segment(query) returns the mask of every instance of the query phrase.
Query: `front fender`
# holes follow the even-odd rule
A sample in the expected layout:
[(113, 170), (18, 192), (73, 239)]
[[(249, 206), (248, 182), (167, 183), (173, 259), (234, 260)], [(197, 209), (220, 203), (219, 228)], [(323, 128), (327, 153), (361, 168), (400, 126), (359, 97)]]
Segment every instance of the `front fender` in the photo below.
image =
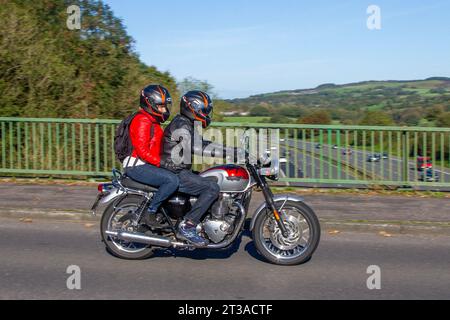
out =
[[(281, 195), (277, 195), (273, 197), (273, 199), (276, 205), (278, 210), (282, 210), (281, 209), (285, 202), (289, 201), (298, 202), (304, 202), (304, 199), (301, 197), (296, 195), (282, 194)], [(250, 231), (252, 231), (254, 227), (256, 220), (257, 219), (259, 215), (264, 214), (267, 203), (263, 202), (256, 210), (254, 214), (253, 215), (250, 225)]]

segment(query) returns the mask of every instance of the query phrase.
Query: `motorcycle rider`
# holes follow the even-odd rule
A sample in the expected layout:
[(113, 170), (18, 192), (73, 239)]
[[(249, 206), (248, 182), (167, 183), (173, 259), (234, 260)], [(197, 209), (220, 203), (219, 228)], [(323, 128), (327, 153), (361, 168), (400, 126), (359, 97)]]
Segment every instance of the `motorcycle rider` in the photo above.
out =
[(126, 175), (138, 182), (158, 188), (149, 206), (148, 213), (144, 214), (141, 221), (145, 224), (149, 225), (154, 217), (160, 205), (178, 188), (179, 180), (175, 174), (161, 167), (161, 160), (160, 156), (162, 144), (163, 130), (160, 125), (168, 119), (170, 115), (170, 107), (172, 103), (172, 99), (168, 90), (162, 86), (158, 85), (149, 85), (141, 91), (140, 104), (140, 110), (132, 120), (129, 133), (133, 149), (131, 156), (124, 159), (123, 164)]
[[(228, 148), (222, 145), (214, 144), (210, 141), (203, 140), (201, 143), (195, 143), (194, 138), (194, 122), (197, 121), (201, 122), (203, 128), (207, 128), (211, 122), (211, 116), (213, 109), (213, 104), (212, 100), (208, 94), (201, 91), (195, 90), (190, 91), (183, 95), (180, 101), (180, 112), (165, 129), (163, 140), (163, 152), (161, 158), (161, 166), (177, 174), (179, 179), (179, 191), (186, 194), (199, 197), (178, 227), (179, 236), (199, 246), (207, 245), (208, 241), (197, 233), (197, 226), (201, 221), (202, 216), (205, 214), (214, 201), (218, 198), (220, 191), (218, 184), (216, 182), (200, 176), (192, 172), (192, 154), (214, 157), (217, 150), (221, 150), (224, 158), (231, 153), (235, 158), (239, 149), (235, 148)], [(185, 149), (179, 152), (179, 144), (190, 142), (190, 154), (188, 155), (189, 161), (180, 161), (173, 158), (173, 154), (177, 157), (184, 158), (186, 155), (181, 154)], [(204, 149), (209, 146), (207, 150)]]

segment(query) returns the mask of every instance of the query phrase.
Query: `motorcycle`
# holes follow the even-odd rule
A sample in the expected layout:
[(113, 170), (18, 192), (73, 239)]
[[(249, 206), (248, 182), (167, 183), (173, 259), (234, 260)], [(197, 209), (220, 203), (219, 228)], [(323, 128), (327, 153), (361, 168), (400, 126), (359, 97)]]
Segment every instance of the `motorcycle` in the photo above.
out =
[(266, 179), (278, 181), (279, 169), (279, 161), (274, 158), (271, 162), (251, 161), (247, 155), (244, 167), (232, 164), (216, 166), (200, 173), (200, 176), (216, 181), (220, 187), (220, 197), (210, 208), (197, 228), (197, 232), (209, 240), (209, 244), (201, 247), (179, 239), (177, 235), (177, 228), (183, 217), (190, 209), (197, 199), (195, 197), (179, 193), (166, 200), (152, 220), (152, 224), (144, 226), (139, 223), (142, 216), (147, 210), (156, 189), (133, 180), (117, 170), (113, 170), (113, 178), (111, 183), (105, 183), (98, 186), (99, 193), (92, 209), (94, 216), (99, 204), (106, 206), (101, 218), (101, 237), (108, 251), (116, 257), (133, 260), (150, 258), (157, 249), (169, 248), (190, 250), (203, 249), (227, 249), (237, 240), (244, 229), (252, 194), (255, 188), (263, 192), (265, 201), (255, 210), (250, 223), (250, 229), (255, 246), (260, 255), (273, 264), (284, 265), (294, 265), (301, 264), (309, 260), (315, 251), (320, 241), (320, 226), (317, 216), (301, 197), (294, 195), (273, 195)]

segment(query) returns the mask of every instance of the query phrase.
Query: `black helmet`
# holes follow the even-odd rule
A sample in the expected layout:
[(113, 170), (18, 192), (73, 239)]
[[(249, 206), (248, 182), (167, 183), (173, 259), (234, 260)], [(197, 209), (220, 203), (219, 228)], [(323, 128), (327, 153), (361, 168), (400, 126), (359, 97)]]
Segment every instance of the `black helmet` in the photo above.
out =
[(194, 121), (201, 121), (204, 129), (209, 126), (211, 122), (211, 117), (213, 109), (213, 103), (210, 97), (207, 93), (200, 91), (196, 90), (194, 91), (190, 91), (183, 95), (180, 102), (180, 113)]
[[(161, 123), (166, 121), (170, 116), (170, 108), (172, 104), (172, 99), (169, 91), (165, 88), (159, 85), (150, 85), (142, 90), (140, 100), (140, 105), (144, 110), (155, 118), (155, 120)], [(159, 106), (166, 106), (166, 111), (161, 113), (158, 109)]]

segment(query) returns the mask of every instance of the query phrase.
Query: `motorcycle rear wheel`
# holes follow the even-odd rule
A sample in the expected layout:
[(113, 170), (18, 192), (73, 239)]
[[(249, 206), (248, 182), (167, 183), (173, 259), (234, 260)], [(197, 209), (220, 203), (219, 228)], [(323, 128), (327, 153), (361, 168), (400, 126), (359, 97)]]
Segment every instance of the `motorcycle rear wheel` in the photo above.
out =
[(114, 208), (114, 203), (111, 203), (105, 210), (102, 216), (100, 225), (102, 240), (105, 244), (107, 251), (116, 257), (128, 260), (141, 260), (149, 258), (154, 254), (152, 247), (148, 245), (123, 241), (113, 238), (106, 234), (106, 231), (121, 231), (119, 230), (134, 232), (136, 228), (133, 224), (133, 216), (143, 199), (142, 197), (131, 195), (125, 198), (119, 205), (118, 207)]

